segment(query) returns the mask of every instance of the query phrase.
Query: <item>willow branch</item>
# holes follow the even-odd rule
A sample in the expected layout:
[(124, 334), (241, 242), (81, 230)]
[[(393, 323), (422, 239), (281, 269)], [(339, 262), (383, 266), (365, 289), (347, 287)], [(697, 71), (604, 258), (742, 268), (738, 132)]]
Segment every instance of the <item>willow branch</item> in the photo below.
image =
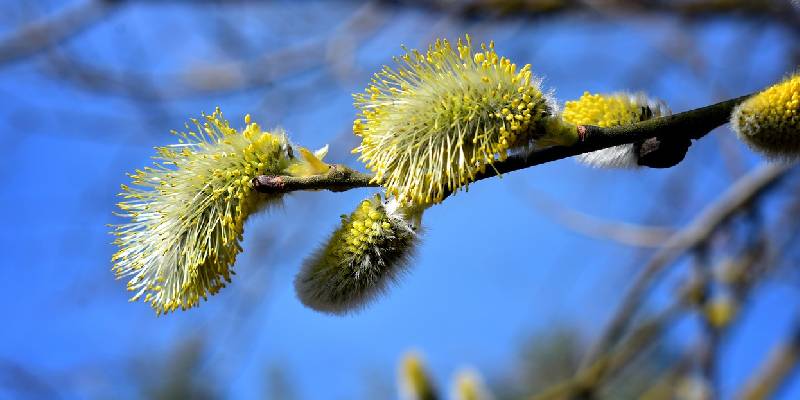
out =
[(671, 14), (687, 19), (704, 17), (709, 15), (732, 14), (746, 18), (762, 18), (766, 16), (773, 16), (779, 21), (790, 25), (795, 22), (793, 18), (791, 4), (785, 1), (720, 0), (690, 1), (627, 0), (603, 1), (576, 1), (562, 0), (540, 1), (502, 0), (464, 0), (460, 1), (444, 0), (383, 0), (384, 3), (395, 4), (433, 10), (458, 16), (487, 19), (508, 17), (519, 18), (530, 18), (571, 13), (586, 12), (612, 16), (624, 13), (626, 15), (650, 15), (658, 13)]
[(620, 345), (596, 360), (592, 364), (580, 369), (573, 377), (550, 387), (541, 392), (530, 397), (530, 400), (549, 400), (579, 398), (591, 398), (591, 393), (595, 392), (608, 377), (616, 373), (650, 346), (664, 333), (667, 326), (681, 316), (686, 304), (686, 299), (682, 297), (672, 302), (669, 306), (652, 317), (644, 321), (631, 332)]
[[(493, 166), (476, 175), (476, 181), (593, 151), (618, 145), (633, 143), (656, 137), (668, 137), (698, 139), (727, 122), (734, 107), (750, 96), (743, 96), (704, 107), (668, 116), (653, 119), (633, 124), (608, 128), (581, 125), (576, 128), (581, 140), (570, 146), (556, 146), (532, 150), (511, 156), (503, 161), (495, 162)], [(381, 186), (372, 181), (374, 176), (358, 172), (342, 165), (334, 165), (327, 174), (307, 177), (272, 176), (259, 176), (253, 179), (254, 190), (264, 193), (282, 193), (300, 190), (320, 190), (343, 191), (357, 188)]]
[(299, 178), (287, 176), (272, 176), (264, 175), (258, 176), (252, 180), (254, 189), (263, 193), (282, 193), (301, 190), (323, 190), (325, 189), (336, 192), (344, 191), (356, 188), (371, 187), (380, 187), (379, 183), (373, 181), (373, 175), (365, 174), (354, 170), (342, 165), (332, 165), (328, 173), (320, 175), (315, 175)]
[(684, 229), (673, 235), (653, 256), (643, 269), (623, 299), (618, 310), (586, 358), (584, 364), (589, 363), (603, 353), (625, 330), (655, 277), (665, 268), (687, 251), (693, 249), (707, 241), (718, 228), (743, 209), (752, 203), (788, 173), (793, 165), (776, 163), (763, 165), (739, 180), (710, 205)]

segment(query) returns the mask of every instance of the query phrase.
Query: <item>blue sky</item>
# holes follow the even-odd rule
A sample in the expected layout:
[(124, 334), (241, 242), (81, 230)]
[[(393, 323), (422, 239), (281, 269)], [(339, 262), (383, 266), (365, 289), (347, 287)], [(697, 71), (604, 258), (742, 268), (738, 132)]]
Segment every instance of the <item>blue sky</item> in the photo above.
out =
[[(246, 227), (244, 247), (233, 284), (196, 310), (157, 318), (144, 303), (128, 303), (123, 281), (114, 281), (109, 259), (114, 251), (106, 224), (117, 221), (111, 214), (124, 173), (147, 164), (153, 147), (170, 143), (169, 129), (180, 129), (186, 119), (220, 106), (233, 122), (250, 112), (264, 126), (282, 125), (296, 142), (314, 148), (331, 143), (331, 161), (359, 166), (349, 151), (356, 141), (348, 132), (354, 116), (351, 94), (361, 90), (373, 72), (399, 52), (399, 44), (421, 47), (434, 37), (455, 38), (468, 31), (479, 41), (495, 39), (498, 51), (520, 64), (529, 63), (561, 100), (577, 98), (584, 91), (643, 90), (663, 99), (677, 112), (754, 91), (794, 70), (787, 53), (792, 36), (779, 26), (726, 17), (686, 26), (670, 16), (641, 19), (562, 16), (537, 20), (463, 21), (417, 10), (393, 10), (383, 13), (384, 25), (358, 43), (353, 74), (338, 80), (331, 68), (319, 67), (247, 91), (200, 96), (159, 104), (96, 91), (87, 91), (48, 72), (44, 54), (0, 68), (0, 91), (6, 99), (0, 113), (0, 142), (8, 149), (0, 161), (2, 220), (0, 239), (7, 252), (0, 271), (0, 306), (8, 321), (0, 336), (0, 359), (24, 365), (68, 398), (134, 397), (127, 359), (156, 360), (195, 334), (204, 336), (209, 347), (203, 366), (227, 396), (249, 399), (262, 396), (266, 366), (280, 365), (304, 399), (344, 399), (364, 397), (369, 385), (393, 384), (397, 359), (410, 348), (423, 352), (435, 376), (444, 383), (462, 365), (473, 365), (490, 379), (509, 372), (523, 342), (533, 333), (561, 325), (574, 326), (589, 338), (596, 334), (613, 311), (623, 287), (642, 260), (642, 251), (571, 232), (534, 206), (529, 197), (543, 194), (570, 208), (608, 219), (680, 226), (731, 183), (719, 154), (720, 143), (731, 143), (727, 126), (695, 144), (684, 162), (671, 170), (612, 171), (591, 169), (563, 160), (476, 184), (425, 213), (426, 233), (410, 272), (398, 287), (362, 312), (344, 317), (325, 316), (303, 307), (293, 293), (292, 279), (301, 261), (369, 191), (292, 193), (282, 208), (251, 218)], [(357, 7), (350, 3), (271, 4), (215, 7), (178, 4), (128, 5), (64, 45), (69, 52), (112, 68), (159, 74), (188, 66), (214, 65), (231, 57), (208, 42), (221, 20), (238, 24), (248, 42), (245, 54), (306, 42), (336, 31), (328, 21), (341, 21)], [(784, 337), (798, 293), (786, 285), (770, 284), (747, 311), (747, 323), (736, 329), (723, 358), (722, 394), (729, 394), (764, 356), (764, 350)], [(677, 209), (664, 210), (660, 203), (666, 184), (684, 179), (686, 191)], [(665, 54), (665, 43), (677, 42), (676, 31), (695, 44), (700, 53)], [(8, 2), (11, 12), (0, 23), (5, 33), (21, 15), (19, 2)], [(734, 142), (744, 165), (752, 167), (759, 159)], [(734, 55), (742, 37), (747, 37), (750, 55)], [(800, 384), (794, 383), (780, 398), (800, 397)], [(678, 329), (677, 340), (688, 340), (692, 329)], [(264, 30), (258, 23), (275, 23)]]

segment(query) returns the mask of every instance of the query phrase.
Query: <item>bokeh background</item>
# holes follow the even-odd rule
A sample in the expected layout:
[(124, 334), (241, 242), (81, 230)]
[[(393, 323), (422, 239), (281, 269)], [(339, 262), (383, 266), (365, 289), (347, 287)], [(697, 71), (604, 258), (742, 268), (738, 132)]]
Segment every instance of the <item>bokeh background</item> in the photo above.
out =
[[(351, 94), (363, 90), (373, 73), (399, 53), (401, 44), (422, 49), (436, 37), (455, 39), (469, 32), (476, 42), (494, 40), (499, 53), (533, 69), (562, 102), (590, 92), (645, 91), (667, 102), (677, 112), (753, 92), (792, 73), (800, 61), (800, 11), (787, 0), (612, 0), (224, 1), (134, 0), (0, 1), (0, 18), (0, 185), (2, 260), (0, 280), (0, 398), (85, 399), (187, 398), (286, 399), (395, 399), (398, 360), (411, 348), (422, 355), (432, 379), (445, 394), (456, 371), (468, 366), (479, 372), (496, 398), (740, 398), (760, 387), (769, 398), (800, 399), (800, 379), (794, 372), (800, 346), (799, 252), (800, 172), (789, 168), (662, 268), (635, 302), (636, 312), (619, 312), (621, 303), (643, 269), (671, 236), (685, 234), (687, 226), (763, 168), (764, 160), (740, 144), (726, 125), (694, 144), (683, 163), (666, 170), (597, 170), (566, 159), (478, 183), (425, 213), (425, 239), (403, 283), (362, 312), (339, 318), (306, 310), (294, 295), (292, 281), (300, 263), (359, 202), (376, 191), (293, 193), (278, 210), (249, 219), (233, 283), (198, 309), (157, 318), (145, 303), (129, 303), (124, 281), (114, 281), (109, 260), (114, 248), (107, 224), (121, 222), (111, 214), (125, 173), (148, 164), (154, 148), (173, 142), (169, 131), (218, 106), (238, 126), (247, 112), (264, 127), (283, 126), (295, 142), (314, 149), (330, 143), (329, 161), (362, 168), (349, 151), (358, 143), (350, 130), (355, 114)], [(614, 360), (589, 384), (575, 383), (598, 360)], [(613, 319), (629, 321), (625, 329), (601, 344)]]

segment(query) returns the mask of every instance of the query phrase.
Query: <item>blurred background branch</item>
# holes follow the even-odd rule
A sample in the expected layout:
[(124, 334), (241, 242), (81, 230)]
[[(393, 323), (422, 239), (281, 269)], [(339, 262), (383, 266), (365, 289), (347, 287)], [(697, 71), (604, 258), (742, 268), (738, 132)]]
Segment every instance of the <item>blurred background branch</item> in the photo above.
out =
[[(788, 164), (765, 164), (739, 143), (723, 124), (731, 107), (719, 110), (704, 129), (678, 129), (685, 136), (701, 136), (682, 163), (668, 170), (598, 171), (557, 160), (613, 143), (601, 140), (567, 149), (551, 149), (504, 164), (501, 173), (541, 163), (471, 190), (426, 213), (427, 233), (414, 270), (392, 294), (359, 315), (338, 320), (302, 309), (290, 289), (292, 276), (301, 260), (366, 193), (358, 189), (335, 195), (296, 193), (280, 208), (250, 221), (233, 286), (197, 310), (156, 321), (146, 309), (129, 305), (108, 271), (111, 249), (106, 229), (122, 173), (145, 165), (154, 147), (173, 140), (167, 133), (191, 117), (220, 105), (233, 122), (248, 112), (266, 127), (282, 124), (295, 141), (314, 147), (331, 143), (331, 161), (356, 176), (350, 187), (373, 186), (348, 150), (354, 147), (352, 97), (405, 44), (419, 49), (437, 37), (455, 38), (469, 32), (478, 41), (496, 40), (498, 52), (521, 64), (529, 63), (562, 100), (578, 98), (583, 92), (646, 91), (667, 101), (674, 111), (691, 110), (760, 89), (796, 69), (800, 59), (800, 12), (789, 0), (501, 0), (251, 1), (44, 0), (6, 2), (0, 21), (0, 92), (6, 99), (1, 115), (5, 191), (0, 199), (7, 214), (0, 237), (7, 249), (0, 301), (8, 322), (0, 347), (0, 398), (393, 398), (396, 358), (411, 346), (425, 353), (428, 372), (442, 399), (457, 367), (473, 363), (497, 400), (540, 398), (626, 399), (799, 398), (797, 307), (800, 303), (800, 175)], [(55, 170), (64, 176), (43, 193), (40, 179)], [(320, 189), (331, 182), (294, 182), (295, 188)]]
[(116, 9), (118, 1), (114, 0), (87, 0), (80, 3), (66, 7), (55, 14), (38, 20), (28, 22), (0, 40), (0, 64), (22, 60), (48, 50), (79, 34), (104, 18), (108, 17), (110, 13)]

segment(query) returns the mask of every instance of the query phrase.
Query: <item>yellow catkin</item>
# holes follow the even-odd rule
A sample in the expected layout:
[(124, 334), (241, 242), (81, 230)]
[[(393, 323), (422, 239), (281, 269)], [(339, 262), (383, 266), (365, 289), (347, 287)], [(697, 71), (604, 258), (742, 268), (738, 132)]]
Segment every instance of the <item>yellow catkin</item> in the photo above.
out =
[[(593, 94), (585, 92), (579, 99), (566, 102), (562, 114), (562, 119), (569, 124), (578, 125), (593, 125), (603, 127), (610, 127), (630, 124), (670, 114), (669, 110), (663, 102), (653, 100), (641, 93), (634, 93)], [(633, 144), (626, 144), (583, 154), (575, 157), (578, 161), (596, 167), (637, 167), (637, 158)]]
[[(396, 68), (385, 66), (363, 93), (354, 95), (359, 114), (353, 125), (353, 132), (361, 138), (361, 144), (354, 150), (390, 192), (404, 202), (431, 204), (440, 202), (445, 195), (471, 183), (477, 175), (498, 160), (504, 160), (511, 151), (544, 136), (540, 122), (555, 111), (554, 101), (540, 89), (540, 80), (533, 76), (529, 64), (519, 68), (508, 59), (496, 54), (493, 42), (475, 51), (468, 35), (463, 42), (460, 38), (454, 47), (448, 40), (438, 40), (424, 52), (404, 48), (405, 54), (396, 58)], [(564, 138), (565, 143), (575, 138)], [(558, 136), (550, 139), (558, 142)]]
[(120, 248), (112, 258), (116, 278), (129, 278), (127, 288), (134, 293), (131, 302), (142, 298), (159, 314), (197, 306), (200, 300), (216, 293), (230, 281), (236, 256), (242, 249), (240, 245), (245, 221), (250, 214), (267, 204), (279, 200), (279, 196), (266, 196), (252, 191), (250, 180), (259, 174), (283, 174), (292, 162), (290, 143), (281, 131), (265, 132), (247, 116), (245, 128), (240, 131), (233, 129), (218, 108), (212, 115), (206, 115), (186, 126), (188, 132), (173, 132), (178, 138), (178, 144), (158, 148), (154, 164), (129, 174), (133, 185), (122, 185), (121, 201), (117, 215), (128, 220), (113, 226), (114, 243)]
[(778, 84), (774, 85), (746, 100), (735, 109), (731, 117), (731, 124), (738, 137), (754, 150), (769, 157), (797, 159), (800, 155), (800, 74), (795, 74)]

